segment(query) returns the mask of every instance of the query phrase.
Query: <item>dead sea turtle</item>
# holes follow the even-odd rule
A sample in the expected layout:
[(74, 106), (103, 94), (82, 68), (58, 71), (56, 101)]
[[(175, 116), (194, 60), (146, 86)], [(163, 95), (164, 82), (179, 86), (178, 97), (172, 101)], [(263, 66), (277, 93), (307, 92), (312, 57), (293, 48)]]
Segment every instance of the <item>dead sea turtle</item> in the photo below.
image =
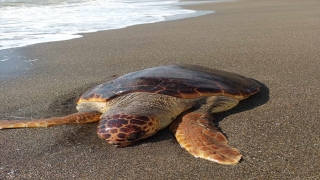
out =
[[(0, 121), (0, 129), (11, 128), (38, 127), (46, 127), (66, 124), (87, 123), (99, 121), (97, 132), (98, 136), (116, 147), (124, 147), (137, 141), (148, 137), (171, 124), (170, 129), (174, 134), (181, 146), (194, 156), (217, 162), (221, 164), (235, 164), (240, 160), (241, 156), (237, 149), (228, 146), (226, 137), (215, 127), (212, 121), (212, 114), (230, 109), (238, 104), (238, 102), (258, 92), (260, 87), (254, 80), (232, 73), (200, 66), (184, 64), (174, 64), (176, 65), (163, 66), (146, 69), (134, 72), (124, 75), (93, 88), (84, 93), (78, 101), (77, 110), (80, 112), (63, 117), (56, 117), (48, 119), (30, 120), (14, 120)], [(180, 113), (190, 110), (184, 114), (180, 120), (174, 121)]]

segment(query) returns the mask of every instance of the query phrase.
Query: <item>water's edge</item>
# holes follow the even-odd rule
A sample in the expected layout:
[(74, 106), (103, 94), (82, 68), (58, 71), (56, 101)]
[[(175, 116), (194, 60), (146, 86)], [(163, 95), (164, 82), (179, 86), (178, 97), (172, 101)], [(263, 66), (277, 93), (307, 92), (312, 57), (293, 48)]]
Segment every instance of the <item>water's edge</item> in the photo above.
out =
[[(32, 70), (34, 63), (36, 63), (37, 59), (30, 59), (22, 55), (20, 50), (30, 46), (38, 45), (44, 43), (48, 43), (53, 42), (55, 41), (52, 41), (48, 42), (42, 42), (34, 44), (32, 44), (20, 47), (6, 49), (0, 50), (0, 81), (3, 80), (8, 80), (8, 78), (10, 78), (25, 74)], [(206, 15), (207, 15), (215, 12), (213, 11), (195, 11), (194, 13), (178, 15), (168, 17), (163, 21), (153, 22), (156, 23), (167, 21), (171, 21), (183, 19), (196, 17)], [(205, 3), (220, 2), (218, 1), (201, 1), (197, 2), (191, 1), (184, 1), (176, 4), (173, 6), (180, 6), (178, 7), (185, 9), (189, 9), (184, 7), (184, 5), (189, 5), (194, 4)], [(100, 30), (92, 32), (76, 34), (77, 38), (84, 37), (86, 35), (84, 34), (89, 34), (104, 31), (113, 30), (117, 30), (115, 29), (109, 29), (107, 30)], [(71, 40), (76, 38), (71, 38), (73, 39), (69, 39), (59, 40), (62, 41)], [(142, 24), (137, 24), (133, 25), (130, 26), (144, 25)], [(131, 27), (127, 26), (128, 27), (124, 27), (124, 28)], [(149, 24), (150, 23), (145, 23), (145, 24)], [(123, 28), (118, 28), (118, 29), (122, 29)]]
[[(2, 12), (3, 17), (8, 17), (2, 19), (3, 25), (0, 29), (1, 34), (0, 43), (1, 43), (0, 50), (16, 48), (40, 43), (60, 41), (69, 40), (83, 37), (81, 34), (124, 28), (135, 25), (155, 23), (165, 21), (169, 21), (194, 17), (213, 13), (213, 11), (197, 11), (181, 6), (192, 4), (196, 4), (217, 2), (217, 0), (193, 2), (193, 1), (172, 2), (169, 4), (146, 5), (144, 8), (143, 4), (137, 5), (137, 11), (133, 11), (129, 2), (124, 8), (117, 11), (114, 11), (116, 5), (112, 5), (110, 8), (111, 12), (105, 13), (108, 8), (104, 10), (94, 5), (90, 4), (88, 12), (83, 10), (73, 15), (70, 13), (79, 9), (81, 5), (79, 5), (69, 8), (68, 6), (61, 8), (57, 8), (60, 6), (52, 6), (52, 8), (44, 6), (43, 10), (41, 6), (37, 7), (24, 7), (16, 9), (9, 9)], [(121, 15), (123, 11), (128, 11), (129, 17)], [(51, 16), (42, 16), (44, 12), (54, 14)], [(81, 20), (88, 15), (89, 20)], [(34, 16), (39, 17), (39, 21), (33, 18)], [(14, 15), (12, 11), (16, 12), (17, 10), (18, 15)], [(66, 17), (65, 19), (61, 19), (61, 15)], [(39, 10), (38, 14), (33, 14), (33, 12), (37, 12)], [(90, 16), (92, 13), (92, 20), (90, 20)], [(94, 13), (96, 8), (98, 13)], [(149, 11), (148, 7), (152, 7)], [(19, 15), (20, 10), (22, 14)]]

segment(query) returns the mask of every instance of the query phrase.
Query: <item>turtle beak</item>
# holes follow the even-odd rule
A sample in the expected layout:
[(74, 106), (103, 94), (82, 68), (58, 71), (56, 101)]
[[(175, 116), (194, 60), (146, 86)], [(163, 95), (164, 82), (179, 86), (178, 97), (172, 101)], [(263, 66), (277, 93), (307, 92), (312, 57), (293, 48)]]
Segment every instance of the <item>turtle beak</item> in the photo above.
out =
[(144, 135), (147, 134), (143, 131), (136, 132), (136, 131), (123, 135), (123, 133), (117, 134), (113, 133), (110, 133), (110, 130), (108, 130), (104, 133), (100, 133), (105, 131), (101, 131), (98, 131), (98, 136), (102, 139), (106, 140), (108, 144), (112, 145), (117, 148), (120, 148), (128, 146), (141, 139), (145, 139)]
[(108, 143), (109, 144), (117, 148), (122, 148), (130, 145), (133, 144), (129, 142), (125, 142), (117, 141), (119, 142), (113, 141), (107, 141)]

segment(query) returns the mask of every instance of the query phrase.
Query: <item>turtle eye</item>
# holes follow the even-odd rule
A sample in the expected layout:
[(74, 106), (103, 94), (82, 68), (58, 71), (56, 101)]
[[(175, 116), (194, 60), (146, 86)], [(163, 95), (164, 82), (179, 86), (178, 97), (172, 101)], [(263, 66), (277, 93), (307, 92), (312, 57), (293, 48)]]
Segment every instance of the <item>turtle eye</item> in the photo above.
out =
[(100, 121), (97, 132), (98, 136), (103, 139), (107, 141), (108, 143), (117, 147), (124, 147), (129, 145), (139, 140), (144, 139), (156, 133), (160, 128), (159, 121), (152, 117), (132, 115), (115, 114), (110, 116), (104, 116)]

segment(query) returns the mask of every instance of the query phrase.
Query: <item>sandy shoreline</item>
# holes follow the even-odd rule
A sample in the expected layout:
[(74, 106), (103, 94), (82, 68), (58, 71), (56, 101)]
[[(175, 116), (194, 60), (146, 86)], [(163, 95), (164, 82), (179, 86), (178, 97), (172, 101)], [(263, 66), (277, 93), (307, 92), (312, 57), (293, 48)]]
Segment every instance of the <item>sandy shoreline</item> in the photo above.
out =
[(239, 149), (243, 155), (241, 163), (235, 166), (225, 166), (192, 157), (181, 148), (167, 129), (138, 145), (122, 149), (116, 149), (107, 145), (95, 135), (96, 124), (63, 126), (50, 128), (9, 130), (0, 131), (0, 179), (179, 179), (320, 179), (318, 171), (320, 167), (319, 159), (320, 97), (320, 54), (319, 1), (313, 0), (302, 1), (296, 0), (287, 1), (245, 0), (233, 2), (192, 5), (191, 9), (216, 10), (214, 14), (193, 18), (128, 27), (124, 29), (106, 31), (88, 34), (83, 38), (66, 41), (47, 43), (5, 51), (32, 61), (25, 67), (32, 70), (24, 70), (7, 78), (0, 78), (0, 120), (16, 117), (41, 117), (62, 116), (75, 111), (75, 99), (88, 88), (111, 77), (143, 68), (180, 62), (198, 64), (238, 73), (255, 79), (263, 84), (261, 93), (241, 103), (235, 108), (227, 112), (216, 115), (219, 125), (228, 137), (231, 145)]

